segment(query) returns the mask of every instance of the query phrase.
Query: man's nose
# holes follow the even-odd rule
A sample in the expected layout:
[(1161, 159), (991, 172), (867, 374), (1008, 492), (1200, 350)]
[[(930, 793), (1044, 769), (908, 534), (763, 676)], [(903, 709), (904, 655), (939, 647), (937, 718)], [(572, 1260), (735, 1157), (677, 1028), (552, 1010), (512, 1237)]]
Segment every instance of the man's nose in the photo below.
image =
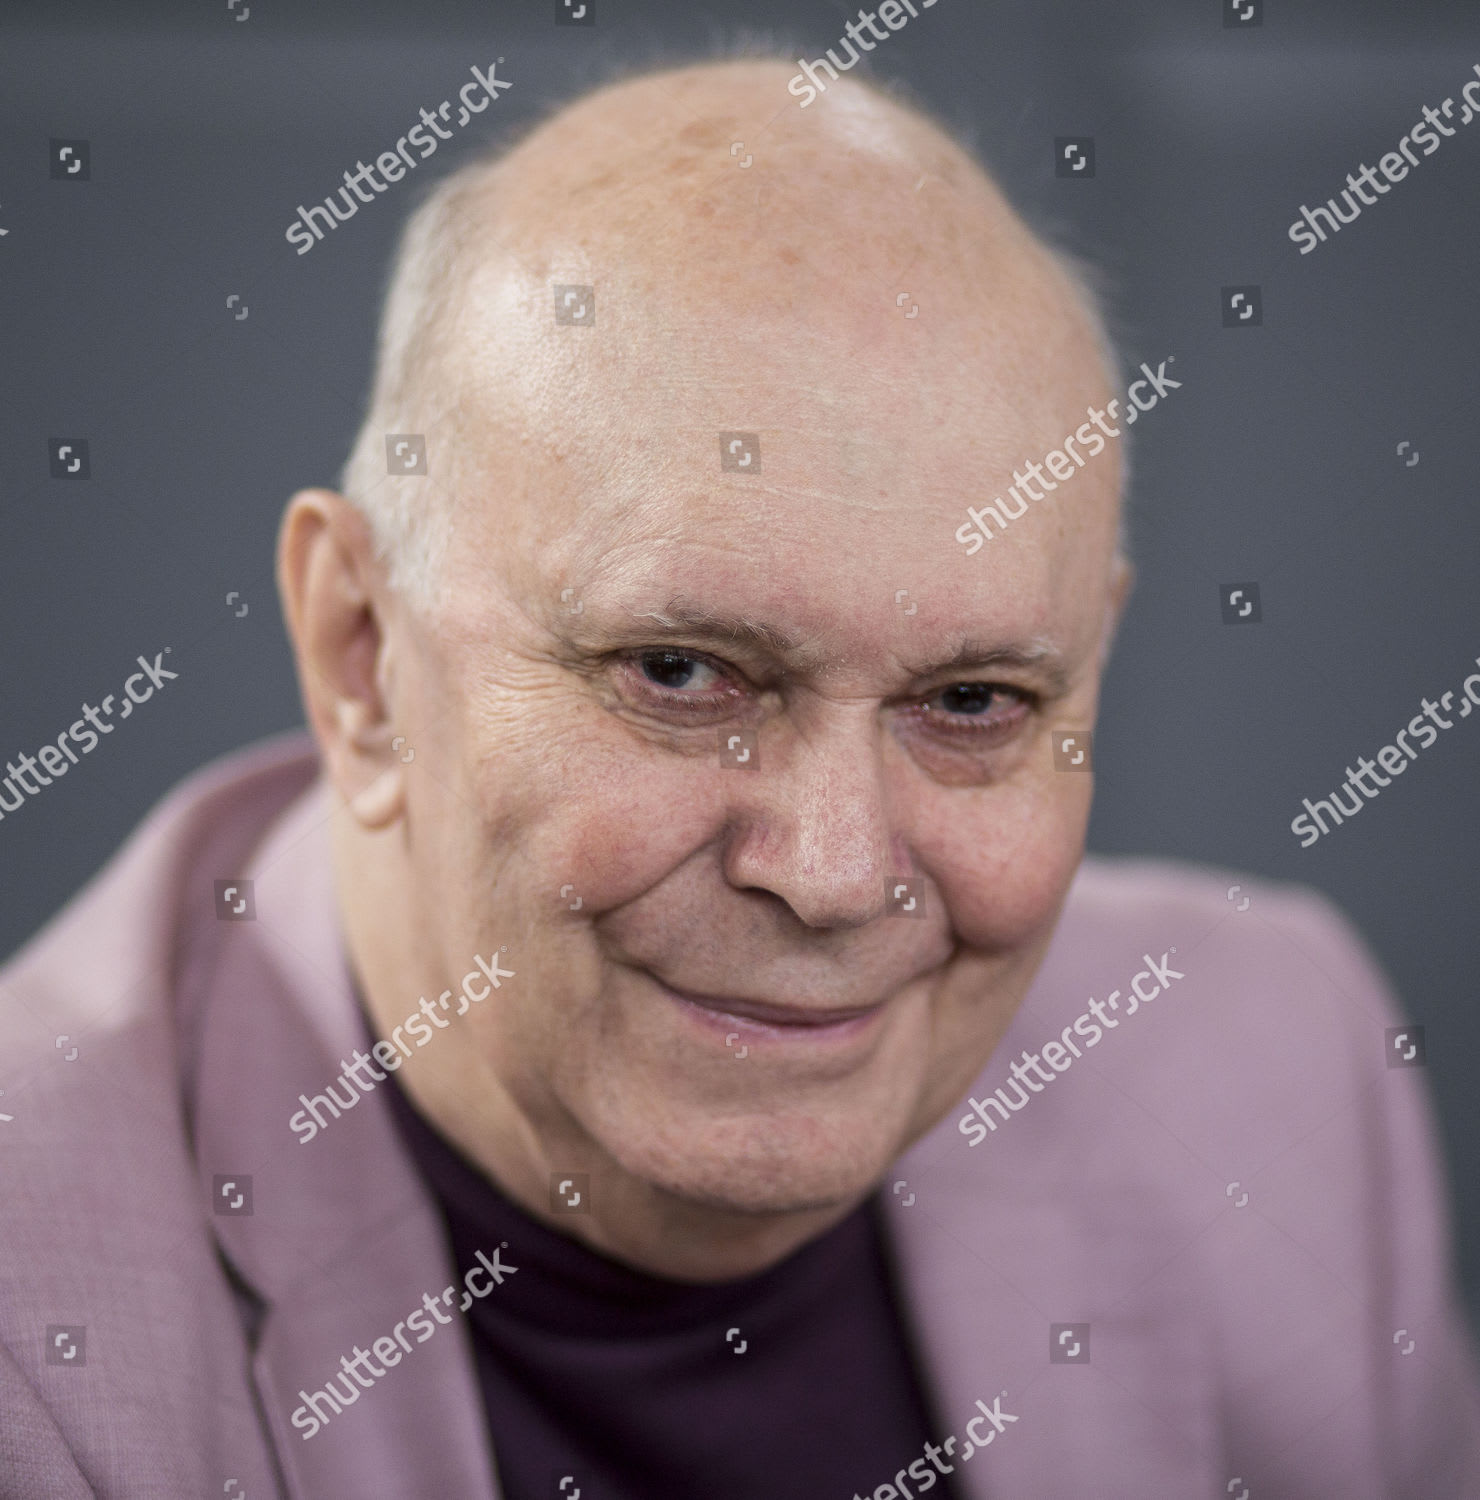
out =
[(759, 770), (751, 777), (734, 777), (736, 830), (726, 851), (725, 874), (736, 887), (767, 889), (786, 902), (806, 926), (821, 928), (861, 926), (883, 914), (887, 878), (911, 873), (894, 854), (882, 747), (876, 722), (854, 722), (815, 727), (806, 736), (792, 731), (778, 744), (768, 744)]

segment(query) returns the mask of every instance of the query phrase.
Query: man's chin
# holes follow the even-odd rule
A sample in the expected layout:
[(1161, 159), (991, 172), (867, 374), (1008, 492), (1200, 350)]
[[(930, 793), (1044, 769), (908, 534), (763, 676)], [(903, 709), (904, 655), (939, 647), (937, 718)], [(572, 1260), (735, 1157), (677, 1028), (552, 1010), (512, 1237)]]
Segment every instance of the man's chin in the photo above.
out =
[(619, 1153), (622, 1168), (669, 1198), (699, 1211), (769, 1217), (831, 1213), (856, 1203), (881, 1180), (897, 1152), (894, 1139), (883, 1140), (875, 1122), (860, 1121), (858, 1130), (823, 1129), (814, 1121), (772, 1117), (768, 1120), (698, 1128)]

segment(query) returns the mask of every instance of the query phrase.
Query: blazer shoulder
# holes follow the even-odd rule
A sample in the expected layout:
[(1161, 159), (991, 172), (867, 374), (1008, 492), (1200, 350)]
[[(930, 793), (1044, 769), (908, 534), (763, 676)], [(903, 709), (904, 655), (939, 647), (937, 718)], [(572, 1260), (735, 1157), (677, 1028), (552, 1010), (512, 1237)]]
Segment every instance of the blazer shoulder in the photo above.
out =
[(1069, 943), (1094, 942), (1111, 930), (1205, 933), (1222, 962), (1233, 962), (1241, 955), (1247, 961), (1298, 952), (1343, 986), (1388, 991), (1391, 986), (1357, 925), (1332, 898), (1303, 883), (1278, 881), (1218, 866), (1161, 858), (1090, 855), (1084, 859), (1065, 904), (1060, 932)]
[(159, 799), (118, 848), (57, 913), (0, 966), (0, 987), (26, 990), (60, 978), (94, 982), (116, 992), (120, 980), (147, 969), (149, 938), (163, 936), (168, 947), (170, 920), (183, 910), (188, 889), (202, 862), (249, 850), (279, 813), (315, 782), (319, 764), (310, 738), (299, 732), (270, 739), (216, 760), (186, 777)]

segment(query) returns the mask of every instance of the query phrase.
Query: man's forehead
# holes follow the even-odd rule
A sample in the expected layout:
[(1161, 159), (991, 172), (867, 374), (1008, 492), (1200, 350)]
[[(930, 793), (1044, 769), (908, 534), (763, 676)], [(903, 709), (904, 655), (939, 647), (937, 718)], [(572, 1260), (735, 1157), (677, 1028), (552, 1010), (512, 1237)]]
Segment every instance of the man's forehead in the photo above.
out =
[[(449, 353), (457, 366), (466, 487), (476, 529), (503, 540), (529, 590), (623, 584), (628, 608), (660, 610), (670, 595), (686, 592), (744, 615), (761, 576), (817, 591), (830, 612), (845, 607), (846, 574), (872, 593), (924, 589), (965, 603), (989, 569), (967, 570), (953, 537), (966, 504), (986, 503), (1012, 483), (1013, 469), (1054, 449), (1105, 389), (1096, 336), (1056, 266), (954, 144), (887, 102), (853, 89), (844, 108), (755, 137), (751, 169), (707, 160), (726, 102), (653, 100), (656, 124), (629, 110), (621, 137), (577, 161), (549, 157), (611, 111), (611, 101), (585, 101), (503, 164), (488, 235), (461, 287)], [(1075, 548), (1098, 549), (1105, 522), (1036, 513), (989, 570), (1025, 606), (1056, 594), (1053, 579), (1082, 572)], [(1112, 465), (1078, 481), (1074, 510), (1114, 507)], [(756, 101), (777, 78), (774, 70), (725, 80), (726, 99)], [(581, 286), (586, 321), (560, 320), (550, 299), (555, 285)], [(657, 140), (674, 171), (658, 172), (638, 148)], [(634, 151), (631, 174), (616, 169)]]
[[(1052, 450), (1084, 417), (1084, 401), (1099, 392), (1094, 378), (1032, 393), (1007, 383), (971, 386), (956, 358), (933, 389), (918, 371), (894, 384), (883, 379), (887, 361), (867, 370), (843, 361), (831, 386), (809, 380), (773, 344), (757, 358), (775, 377), (742, 376), (743, 351), (730, 371), (711, 357), (704, 378), (680, 377), (681, 353), (663, 369), (641, 355), (628, 364), (629, 380), (604, 383), (574, 371), (557, 397), (558, 419), (531, 418), (519, 443), (496, 425), (470, 430), (469, 442), (484, 441), (483, 483), (469, 495), (488, 553), (529, 604), (571, 588), (620, 612), (663, 614), (674, 596), (779, 628), (827, 635), (834, 651), (849, 638), (925, 622), (900, 618), (893, 598), (899, 590), (971, 615), (998, 632), (1040, 623), (1108, 561), (1113, 539), (1117, 467), (1109, 462), (1084, 470), (1060, 497), (1026, 515), (1012, 535), (994, 539), (992, 556), (967, 559), (954, 537), (969, 504), (988, 504), (1012, 483), (1012, 470)], [(814, 372), (833, 372), (833, 363), (802, 352), (797, 362)]]
[[(847, 523), (835, 510), (879, 515), (933, 508), (947, 538), (959, 523), (960, 504), (991, 499), (1018, 466), (1055, 448), (1105, 390), (1091, 338), (983, 325), (917, 332), (910, 322), (891, 323), (847, 326), (824, 305), (781, 318), (717, 300), (708, 317), (680, 318), (649, 300), (626, 301), (609, 282), (595, 294), (597, 326), (559, 340), (503, 319), (498, 351), (484, 338), (471, 343), (471, 360), (491, 367), (463, 390), (465, 455), (509, 504), (520, 495), (537, 506), (542, 531), (561, 510), (588, 520), (604, 545), (621, 538), (627, 516), (662, 536), (674, 525), (760, 509), (782, 528)], [(512, 358), (519, 378), (507, 381), (503, 367)]]

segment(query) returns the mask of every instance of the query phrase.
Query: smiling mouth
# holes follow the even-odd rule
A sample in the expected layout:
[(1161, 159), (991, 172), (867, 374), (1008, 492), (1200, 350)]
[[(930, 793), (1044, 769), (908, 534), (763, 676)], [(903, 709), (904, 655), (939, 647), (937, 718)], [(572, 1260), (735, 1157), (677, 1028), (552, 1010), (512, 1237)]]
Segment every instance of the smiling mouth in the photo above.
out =
[(679, 1002), (706, 1013), (715, 1020), (790, 1035), (833, 1033), (874, 1017), (883, 1009), (884, 1001), (872, 1005), (823, 1009), (781, 1005), (727, 996), (710, 996), (680, 990), (652, 976), (662, 989)]

